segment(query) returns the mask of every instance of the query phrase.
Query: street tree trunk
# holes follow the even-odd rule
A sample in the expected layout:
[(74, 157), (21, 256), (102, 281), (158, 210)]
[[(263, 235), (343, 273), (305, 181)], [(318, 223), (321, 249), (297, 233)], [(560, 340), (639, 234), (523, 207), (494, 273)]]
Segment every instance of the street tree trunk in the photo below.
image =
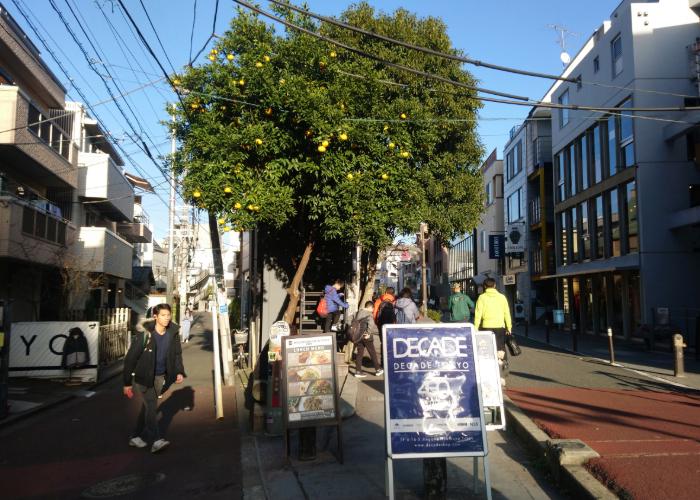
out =
[(368, 259), (364, 270), (366, 278), (364, 289), (358, 308), (362, 308), (367, 301), (371, 300), (374, 290), (374, 284), (376, 273), (377, 262), (379, 253), (376, 248), (371, 248), (368, 253)]
[(291, 326), (294, 320), (298, 303), (299, 302), (300, 292), (299, 288), (305, 271), (308, 265), (313, 248), (313, 242), (309, 241), (306, 245), (304, 252), (298, 266), (297, 267), (291, 284), (287, 291), (289, 298), (288, 305), (283, 317), (284, 321)]

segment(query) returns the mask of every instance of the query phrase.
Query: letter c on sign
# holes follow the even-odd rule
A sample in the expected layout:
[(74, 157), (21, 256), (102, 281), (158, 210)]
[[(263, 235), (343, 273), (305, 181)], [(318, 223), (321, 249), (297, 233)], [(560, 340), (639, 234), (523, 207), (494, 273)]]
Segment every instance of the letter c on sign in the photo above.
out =
[(62, 347), (60, 352), (55, 349), (54, 348), (54, 343), (57, 339), (62, 338), (64, 339), (64, 346), (65, 344), (65, 340), (67, 340), (68, 336), (63, 334), (59, 334), (54, 336), (50, 339), (49, 346), (49, 348), (52, 353), (56, 355), (62, 355), (63, 353), (63, 349)]

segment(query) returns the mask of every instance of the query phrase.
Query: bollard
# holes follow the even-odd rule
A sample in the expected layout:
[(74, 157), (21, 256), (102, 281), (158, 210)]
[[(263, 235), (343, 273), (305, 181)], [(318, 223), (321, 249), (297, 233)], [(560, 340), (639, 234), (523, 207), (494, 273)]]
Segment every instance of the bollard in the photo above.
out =
[(613, 332), (611, 327), (608, 327), (607, 332), (609, 342), (610, 362), (611, 366), (615, 364), (614, 348), (613, 343)]
[(550, 342), (550, 324), (548, 319), (546, 320), (545, 321), (545, 327), (546, 339), (546, 343), (549, 344)]
[(674, 359), (674, 377), (685, 377), (684, 368), (684, 355), (683, 351), (684, 347), (686, 347), (683, 341), (683, 336), (680, 334), (675, 334), (673, 337)]
[(578, 352), (578, 332), (577, 325), (576, 323), (572, 323), (572, 348), (574, 352)]

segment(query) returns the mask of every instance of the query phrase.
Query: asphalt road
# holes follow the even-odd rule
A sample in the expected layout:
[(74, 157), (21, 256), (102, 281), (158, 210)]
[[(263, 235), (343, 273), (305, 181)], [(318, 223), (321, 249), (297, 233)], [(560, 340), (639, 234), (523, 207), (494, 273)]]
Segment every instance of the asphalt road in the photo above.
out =
[(233, 388), (224, 388), (224, 419), (216, 421), (214, 409), (211, 368), (212, 364), (210, 323), (205, 315), (196, 316), (192, 329), (193, 339), (184, 346), (184, 362), (188, 377), (183, 384), (171, 388), (161, 401), (161, 426), (165, 428), (172, 445), (155, 455), (147, 449), (130, 448), (127, 443), (139, 409), (137, 400), (127, 400), (122, 394), (121, 376), (98, 387), (93, 396), (78, 398), (2, 429), (0, 436), (0, 497), (5, 498), (51, 499), (104, 498), (124, 494), (120, 498), (142, 499), (159, 498), (241, 498), (239, 434)]
[(623, 498), (646, 499), (668, 498), (681, 499), (697, 498), (696, 485), (700, 463), (700, 391), (670, 385), (651, 373), (647, 376), (638, 370), (631, 370), (594, 359), (563, 352), (519, 337), (524, 354), (511, 360), (507, 392), (510, 398), (552, 438), (580, 439), (600, 454), (600, 458), (594, 459), (587, 466), (598, 479)]

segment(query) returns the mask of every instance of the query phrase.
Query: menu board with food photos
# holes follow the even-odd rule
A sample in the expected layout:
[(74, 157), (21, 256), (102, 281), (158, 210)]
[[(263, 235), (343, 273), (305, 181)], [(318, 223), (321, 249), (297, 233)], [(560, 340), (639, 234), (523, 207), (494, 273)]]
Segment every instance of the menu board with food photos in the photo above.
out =
[(319, 425), (337, 425), (339, 418), (334, 361), (335, 339), (332, 334), (282, 337), (283, 361), (283, 396), (285, 403), (285, 420), (288, 427), (303, 427)]

